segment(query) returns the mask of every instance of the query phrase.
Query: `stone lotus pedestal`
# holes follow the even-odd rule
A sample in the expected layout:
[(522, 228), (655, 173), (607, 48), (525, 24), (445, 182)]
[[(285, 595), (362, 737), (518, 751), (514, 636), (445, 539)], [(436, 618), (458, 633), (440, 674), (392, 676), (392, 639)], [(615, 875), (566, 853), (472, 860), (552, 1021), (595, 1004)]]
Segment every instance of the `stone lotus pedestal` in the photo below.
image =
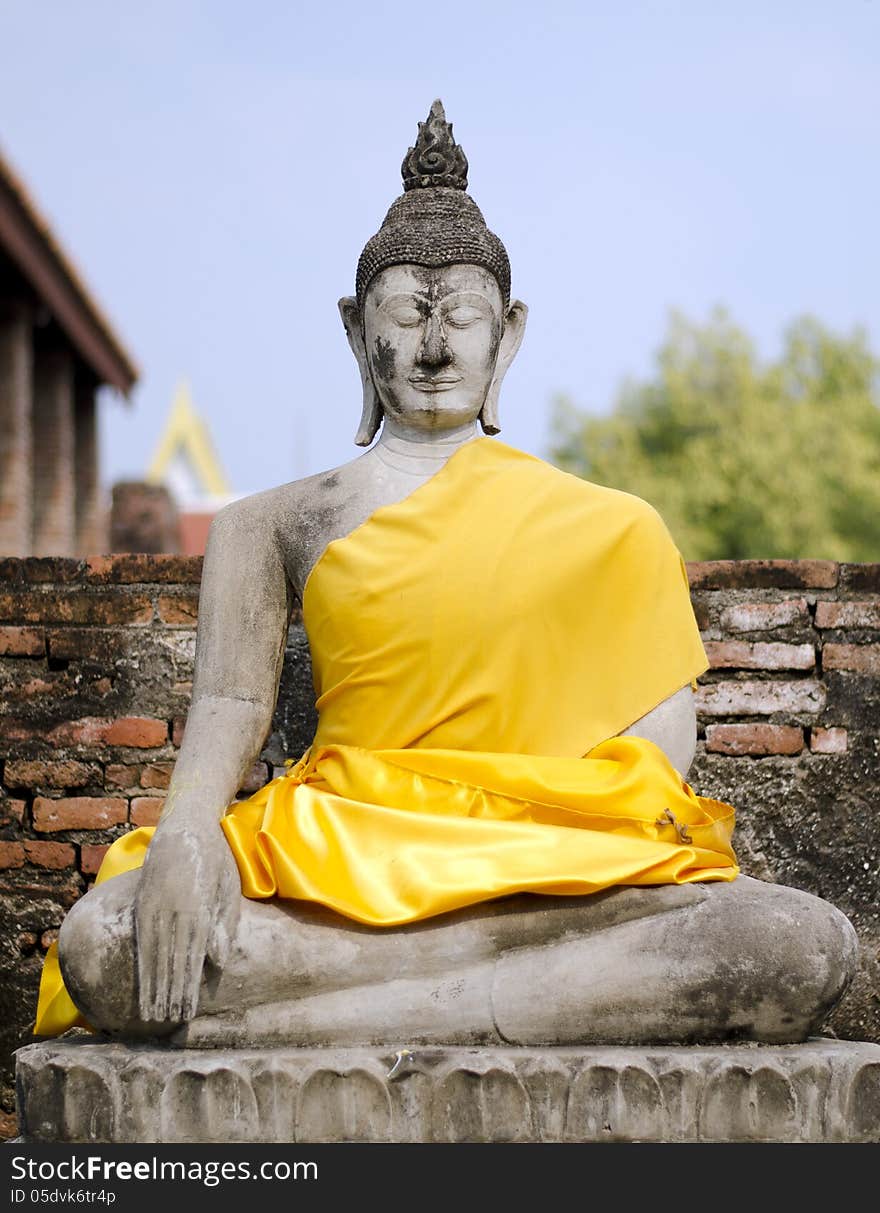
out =
[(17, 1080), (21, 1141), (30, 1142), (176, 1143), (409, 1142), (872, 1142), (880, 1141), (880, 1045), (818, 1038), (793, 1046), (510, 1048), (428, 1048), (398, 1053), (388, 1048), (174, 1050), (76, 1037), (28, 1046), (17, 1053)]

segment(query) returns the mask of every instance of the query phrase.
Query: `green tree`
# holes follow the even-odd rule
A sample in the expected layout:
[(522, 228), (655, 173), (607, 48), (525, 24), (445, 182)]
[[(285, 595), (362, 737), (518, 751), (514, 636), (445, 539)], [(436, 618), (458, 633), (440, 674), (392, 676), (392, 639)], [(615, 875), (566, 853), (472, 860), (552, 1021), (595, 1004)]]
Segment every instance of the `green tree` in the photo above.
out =
[(554, 400), (550, 458), (561, 467), (587, 479), (637, 494), (658, 508), (687, 559), (812, 557), (855, 561), (880, 559), (880, 412), (877, 393), (879, 364), (862, 330), (840, 337), (809, 316), (796, 320), (786, 332), (779, 361), (761, 364), (747, 335), (720, 309), (702, 326), (674, 313), (651, 381), (626, 383), (610, 416), (588, 416), (563, 395)]

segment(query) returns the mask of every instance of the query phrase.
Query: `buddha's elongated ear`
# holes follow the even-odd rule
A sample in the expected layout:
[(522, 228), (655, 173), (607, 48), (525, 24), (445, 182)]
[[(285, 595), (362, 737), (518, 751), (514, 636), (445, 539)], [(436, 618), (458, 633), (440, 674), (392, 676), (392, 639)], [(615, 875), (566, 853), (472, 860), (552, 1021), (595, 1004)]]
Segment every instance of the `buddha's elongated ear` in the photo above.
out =
[(502, 381), (521, 344), (524, 334), (528, 310), (525, 304), (516, 299), (511, 305), (506, 317), (494, 374), (480, 416), (480, 421), (483, 431), (487, 434), (496, 434), (500, 432), (498, 400)]
[(362, 413), (358, 430), (354, 442), (360, 446), (370, 446), (381, 424), (383, 415), (382, 406), (374, 385), (367, 358), (361, 323), (360, 309), (355, 297), (344, 297), (339, 300), (338, 307), (351, 349), (357, 361), (361, 376), (363, 395)]

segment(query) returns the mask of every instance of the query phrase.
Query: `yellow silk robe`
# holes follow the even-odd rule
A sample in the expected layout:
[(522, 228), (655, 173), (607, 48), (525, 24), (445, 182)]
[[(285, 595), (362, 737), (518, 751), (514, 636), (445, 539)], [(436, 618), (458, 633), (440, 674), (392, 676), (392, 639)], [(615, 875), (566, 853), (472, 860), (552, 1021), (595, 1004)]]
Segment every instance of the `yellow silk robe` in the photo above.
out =
[[(289, 772), (227, 811), (221, 824), (238, 864), (245, 897), (314, 900), (362, 923), (389, 928), (511, 893), (586, 894), (619, 884), (648, 885), (734, 878), (738, 871), (731, 846), (733, 809), (695, 794), (653, 742), (617, 735), (700, 674), (707, 664), (692, 610), (683, 562), (658, 513), (638, 498), (580, 480), (494, 439), (479, 438), (458, 449), (443, 468), (401, 502), (380, 508), (348, 536), (330, 543), (307, 578), (302, 611), (311, 651), (319, 721), (312, 747)], [(40, 1003), (44, 1033), (56, 1031), (72, 1010), (52, 955), (47, 960)], [(117, 841), (106, 856), (99, 880), (139, 866), (154, 830), (144, 827)]]

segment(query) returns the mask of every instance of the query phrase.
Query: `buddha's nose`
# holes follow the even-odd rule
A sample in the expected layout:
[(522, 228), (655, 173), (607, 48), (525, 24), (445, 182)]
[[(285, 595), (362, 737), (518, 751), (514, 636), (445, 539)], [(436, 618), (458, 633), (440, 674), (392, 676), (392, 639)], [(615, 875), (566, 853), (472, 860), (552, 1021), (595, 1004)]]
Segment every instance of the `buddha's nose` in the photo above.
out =
[(446, 339), (446, 335), (439, 315), (432, 311), (428, 317), (423, 340), (419, 353), (419, 361), (422, 365), (435, 367), (443, 365), (450, 361), (450, 354)]

